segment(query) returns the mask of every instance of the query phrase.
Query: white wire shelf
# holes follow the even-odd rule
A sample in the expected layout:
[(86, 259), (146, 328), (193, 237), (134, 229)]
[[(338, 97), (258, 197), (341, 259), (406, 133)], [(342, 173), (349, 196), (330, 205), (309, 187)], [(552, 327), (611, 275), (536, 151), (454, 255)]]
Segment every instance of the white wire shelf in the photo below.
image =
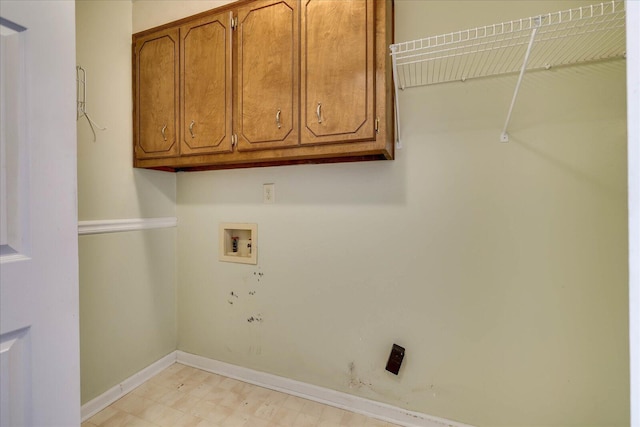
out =
[[(625, 0), (614, 0), (608, 2), (481, 27), (390, 45), (396, 93), (406, 88), (512, 73), (520, 71), (522, 77), (525, 71), (624, 57), (625, 51)], [(514, 102), (520, 83), (520, 79), (514, 97)]]

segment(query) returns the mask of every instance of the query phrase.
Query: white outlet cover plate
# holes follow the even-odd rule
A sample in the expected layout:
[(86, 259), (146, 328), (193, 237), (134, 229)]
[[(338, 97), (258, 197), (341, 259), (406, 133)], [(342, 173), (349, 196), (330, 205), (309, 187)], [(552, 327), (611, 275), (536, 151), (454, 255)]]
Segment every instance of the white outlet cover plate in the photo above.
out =
[(271, 204), (275, 203), (275, 184), (273, 183), (265, 183), (267, 184), (263, 184), (263, 203), (267, 204)]

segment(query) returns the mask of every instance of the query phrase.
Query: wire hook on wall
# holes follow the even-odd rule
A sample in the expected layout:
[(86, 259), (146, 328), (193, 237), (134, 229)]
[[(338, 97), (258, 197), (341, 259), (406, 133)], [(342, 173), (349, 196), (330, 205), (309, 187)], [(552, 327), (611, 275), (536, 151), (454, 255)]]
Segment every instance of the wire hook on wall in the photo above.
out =
[(105, 131), (107, 127), (101, 127), (91, 119), (86, 110), (87, 98), (87, 83), (86, 70), (80, 66), (76, 66), (77, 96), (77, 121), (82, 117), (86, 117), (92, 132), (94, 143), (96, 140), (96, 135), (95, 128)]

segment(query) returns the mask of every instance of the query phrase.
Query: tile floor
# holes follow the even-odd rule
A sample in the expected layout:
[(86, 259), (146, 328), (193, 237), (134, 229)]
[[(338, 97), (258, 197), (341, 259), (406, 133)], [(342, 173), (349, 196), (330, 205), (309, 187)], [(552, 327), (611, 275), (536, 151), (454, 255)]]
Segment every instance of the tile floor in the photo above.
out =
[(287, 427), (393, 427), (395, 425), (286, 394), (270, 390), (176, 363), (166, 369), (159, 374), (84, 422), (81, 427)]

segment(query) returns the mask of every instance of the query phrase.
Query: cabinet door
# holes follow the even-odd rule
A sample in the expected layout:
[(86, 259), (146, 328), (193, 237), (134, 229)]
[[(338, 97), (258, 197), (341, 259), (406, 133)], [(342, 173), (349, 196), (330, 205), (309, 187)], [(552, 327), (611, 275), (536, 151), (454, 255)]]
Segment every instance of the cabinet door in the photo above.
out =
[(276, 148), (298, 145), (299, 87), (298, 46), (298, 2), (294, 0), (265, 0), (250, 3), (238, 10), (237, 53), (237, 73), (236, 124), (235, 130), (238, 136), (238, 150), (254, 150)]
[(177, 156), (179, 152), (177, 133), (179, 98), (178, 88), (179, 78), (178, 57), (179, 51), (178, 28), (165, 30), (136, 40), (134, 53), (135, 57), (134, 76), (135, 93), (134, 118), (134, 144), (136, 157), (142, 159)]
[(375, 139), (375, 54), (374, 45), (375, 37), (374, 4), (373, 0), (303, 0), (301, 24), (301, 37), (302, 55), (301, 80), (302, 127), (301, 144), (332, 143)]
[(205, 154), (231, 151), (232, 117), (231, 33), (231, 16), (228, 12), (209, 16), (183, 26), (180, 30), (181, 44), (181, 102), (181, 155)]

